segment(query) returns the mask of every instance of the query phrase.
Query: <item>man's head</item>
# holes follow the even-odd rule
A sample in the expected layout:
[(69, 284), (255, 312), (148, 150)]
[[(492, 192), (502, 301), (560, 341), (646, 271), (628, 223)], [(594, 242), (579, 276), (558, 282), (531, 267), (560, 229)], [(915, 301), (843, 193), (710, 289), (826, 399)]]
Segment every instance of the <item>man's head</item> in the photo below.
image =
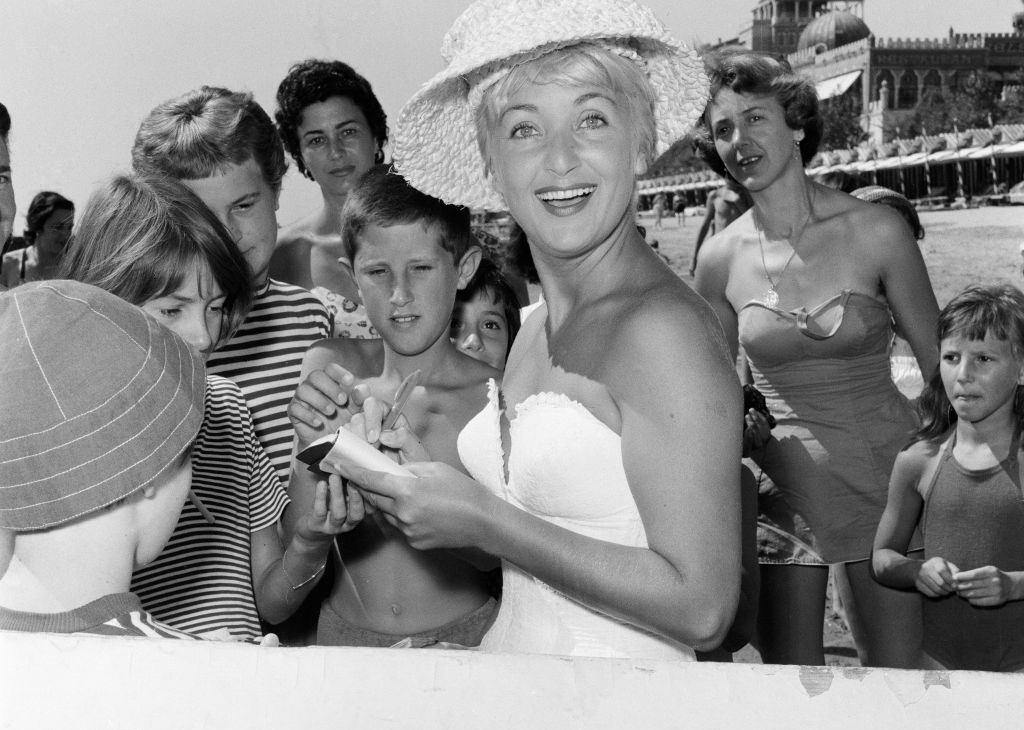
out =
[(402, 355), (416, 355), (441, 340), (449, 344), (448, 333), (456, 292), (467, 284), (476, 269), (481, 253), (471, 230), (469, 211), (461, 206), (448, 205), (413, 188), (399, 175), (376, 167), (366, 174), (347, 199), (342, 216), (342, 240), (371, 323), (381, 334), (387, 346)]
[(0, 102), (0, 250), (4, 249), (12, 233), (17, 208), (14, 195), (8, 141), (11, 125), (11, 118), (5, 105)]
[(0, 527), (16, 531), (39, 530), (58, 526), (86, 516), (144, 489), (153, 491), (170, 479), (179, 482), (183, 455), (196, 437), (203, 415), (205, 373), (202, 361), (185, 343), (138, 308), (101, 289), (78, 282), (58, 280), (26, 284), (0, 296), (0, 397), (5, 411), (0, 426)]
[(251, 94), (204, 86), (157, 106), (141, 124), (131, 153), (135, 171), (162, 174), (179, 180), (199, 196), (232, 234), (251, 267), (257, 288), (267, 280), (270, 259), (276, 245), (277, 231), (276, 213), (281, 182), (287, 168), (283, 147), (276, 128), (268, 115), (254, 100)]

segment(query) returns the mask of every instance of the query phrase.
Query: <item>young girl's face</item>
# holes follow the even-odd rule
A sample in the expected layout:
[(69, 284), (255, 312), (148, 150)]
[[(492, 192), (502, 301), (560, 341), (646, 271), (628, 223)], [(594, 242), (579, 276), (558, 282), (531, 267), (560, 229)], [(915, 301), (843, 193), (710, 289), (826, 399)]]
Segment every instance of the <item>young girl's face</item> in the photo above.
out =
[(451, 338), (460, 351), (493, 367), (500, 370), (504, 369), (508, 348), (508, 323), (501, 304), (495, 301), (488, 291), (484, 290), (478, 293), (469, 301), (456, 303), (451, 324)]
[(163, 296), (152, 299), (142, 304), (142, 309), (152, 315), (162, 324), (177, 334), (206, 360), (220, 339), (223, 322), (223, 308), (225, 296), (206, 266), (197, 266), (192, 268), (178, 289)]
[(998, 339), (988, 332), (983, 340), (973, 340), (954, 333), (940, 342), (940, 373), (946, 393), (959, 419), (972, 423), (979, 423), (993, 417), (1011, 419), (1015, 390), (1018, 384), (1024, 383), (1024, 362), (1010, 341)]

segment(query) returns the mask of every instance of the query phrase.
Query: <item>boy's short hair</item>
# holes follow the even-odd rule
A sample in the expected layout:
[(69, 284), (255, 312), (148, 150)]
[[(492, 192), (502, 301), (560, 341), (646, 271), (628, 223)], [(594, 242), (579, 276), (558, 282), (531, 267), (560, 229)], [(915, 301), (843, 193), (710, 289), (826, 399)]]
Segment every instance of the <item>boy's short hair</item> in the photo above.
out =
[(278, 107), (275, 116), (284, 146), (295, 162), (299, 171), (308, 178), (313, 179), (302, 159), (298, 129), (304, 110), (311, 105), (336, 97), (346, 98), (359, 108), (365, 117), (377, 146), (375, 162), (383, 163), (383, 148), (388, 138), (386, 115), (369, 82), (345, 62), (334, 60), (308, 59), (293, 65), (278, 87), (276, 98)]
[(272, 120), (249, 92), (235, 92), (219, 87), (203, 86), (160, 104), (151, 111), (140, 125), (132, 148), (132, 166), (138, 172), (154, 172), (182, 180), (202, 179), (224, 171), (230, 164), (243, 164), (250, 159), (255, 161), (265, 181), (275, 190), (279, 190), (287, 165), (280, 137)]
[(205, 370), (201, 359), (183, 340), (138, 308), (101, 289), (78, 282), (56, 280), (25, 284), (0, 296), (0, 401), (5, 405), (0, 432), (0, 528), (21, 531), (53, 528), (109, 505), (152, 483), (178, 460), (195, 439), (204, 414)]
[(507, 323), (508, 338), (506, 352), (510, 349), (521, 326), (520, 307), (517, 295), (502, 273), (497, 263), (485, 255), (481, 259), (473, 276), (466, 286), (456, 292), (456, 303), (467, 303), (480, 294), (485, 294), (501, 307)]
[(447, 204), (412, 187), (400, 174), (385, 166), (377, 166), (368, 171), (349, 194), (342, 212), (341, 236), (346, 255), (353, 265), (359, 248), (358, 236), (369, 226), (387, 227), (418, 222), (437, 232), (440, 246), (452, 255), (454, 264), (458, 265), (467, 251), (479, 245), (472, 233), (470, 211), (466, 207)]
[(119, 174), (112, 177), (98, 188), (89, 199), (61, 262), (60, 276), (100, 287), (136, 305), (170, 294), (178, 289), (197, 265), (206, 265), (224, 296), (222, 342), (242, 323), (251, 308), (253, 293), (249, 267), (227, 230), (195, 194), (184, 185), (169, 177)]

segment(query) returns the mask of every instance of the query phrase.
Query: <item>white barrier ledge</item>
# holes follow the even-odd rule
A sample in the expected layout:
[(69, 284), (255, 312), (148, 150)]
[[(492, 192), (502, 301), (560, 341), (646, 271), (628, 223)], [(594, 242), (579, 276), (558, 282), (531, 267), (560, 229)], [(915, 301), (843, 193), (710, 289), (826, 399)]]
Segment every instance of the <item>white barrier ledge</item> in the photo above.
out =
[(0, 728), (137, 728), (141, 730), (208, 728), (284, 729), (347, 728), (758, 728), (857, 728), (1021, 728), (1024, 724), (1024, 676), (968, 672), (931, 672), (742, 664), (699, 664), (492, 654), (466, 651), (338, 648), (270, 649), (238, 644), (0, 633)]

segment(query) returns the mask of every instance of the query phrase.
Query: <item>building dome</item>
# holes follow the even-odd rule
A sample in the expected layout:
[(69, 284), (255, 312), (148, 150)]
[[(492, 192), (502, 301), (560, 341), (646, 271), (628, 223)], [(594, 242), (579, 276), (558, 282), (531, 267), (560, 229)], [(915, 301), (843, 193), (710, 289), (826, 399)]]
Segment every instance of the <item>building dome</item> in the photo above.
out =
[(830, 50), (868, 37), (872, 33), (862, 19), (846, 11), (831, 11), (817, 17), (810, 22), (801, 33), (798, 43), (798, 50), (823, 47), (824, 50)]

